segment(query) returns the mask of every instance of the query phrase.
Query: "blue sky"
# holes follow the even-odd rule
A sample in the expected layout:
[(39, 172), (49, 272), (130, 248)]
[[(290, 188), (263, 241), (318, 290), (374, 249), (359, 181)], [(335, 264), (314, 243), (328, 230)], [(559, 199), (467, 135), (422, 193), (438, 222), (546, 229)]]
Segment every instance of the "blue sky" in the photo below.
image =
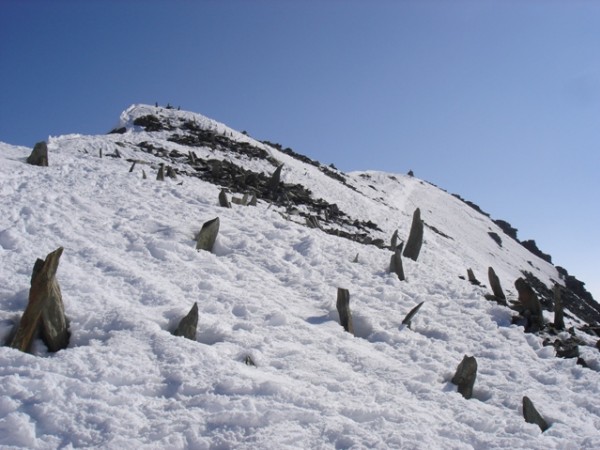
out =
[(170, 104), (210, 116), (257, 138), (271, 140), (346, 171), (372, 169), (403, 173), (412, 168), (416, 175), (479, 204), (495, 218), (505, 219), (518, 229), (520, 239), (535, 239), (541, 249), (583, 281), (600, 300), (600, 201), (600, 9), (600, 2), (586, 1), (229, 1), (46, 1), (0, 0), (0, 141), (29, 146), (52, 135), (71, 133), (95, 134), (107, 132), (116, 124), (120, 112), (132, 103)]

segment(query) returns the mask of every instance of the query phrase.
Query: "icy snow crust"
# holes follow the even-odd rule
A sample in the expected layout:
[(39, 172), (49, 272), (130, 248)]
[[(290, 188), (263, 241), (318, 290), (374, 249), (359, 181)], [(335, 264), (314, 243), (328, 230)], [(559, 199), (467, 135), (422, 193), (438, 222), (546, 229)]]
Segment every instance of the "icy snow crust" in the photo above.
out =
[[(419, 262), (404, 260), (405, 283), (387, 271), (391, 252), (331, 236), (288, 219), (284, 212), (261, 201), (257, 207), (218, 208), (218, 187), (194, 178), (155, 182), (158, 158), (135, 150), (136, 143), (144, 141), (183, 151), (183, 146), (165, 141), (166, 132), (147, 133), (131, 125), (135, 117), (158, 111), (152, 106), (136, 105), (124, 112), (120, 121), (128, 130), (124, 135), (55, 137), (49, 140), (50, 167), (42, 168), (24, 164), (30, 149), (0, 143), (0, 339), (4, 342), (26, 305), (33, 262), (60, 246), (65, 248), (57, 274), (73, 336), (68, 349), (50, 355), (39, 341), (32, 355), (0, 346), (0, 446), (36, 449), (80, 447), (123, 448), (328, 448), (487, 449), (491, 448), (564, 449), (600, 448), (600, 360), (595, 349), (581, 348), (590, 369), (554, 356), (553, 348), (541, 346), (541, 339), (510, 323), (511, 310), (484, 300), (485, 287), (475, 287), (460, 278), (470, 266), (482, 282), (487, 282), (487, 267), (493, 266), (509, 296), (515, 298), (513, 282), (525, 268), (547, 283), (559, 279), (555, 269), (504, 235), (493, 222), (445, 192), (418, 179), (402, 175), (371, 172), (349, 174), (347, 181), (357, 193), (309, 166), (198, 114), (162, 109), (160, 114), (195, 120), (203, 126), (264, 147), (284, 165), (283, 181), (303, 184), (354, 218), (376, 222), (386, 243), (397, 227), (401, 238), (406, 239), (414, 209), (420, 207), (424, 221), (450, 237), (444, 237), (427, 227)], [(473, 399), (466, 401), (449, 381), (464, 354), (476, 356), (479, 367)], [(214, 254), (195, 250), (194, 236), (204, 222), (218, 216), (222, 224)], [(343, 331), (334, 305), (338, 286), (350, 291), (356, 338)], [(170, 332), (197, 301), (200, 315), (196, 342), (174, 336)], [(526, 394), (552, 426), (544, 433), (521, 417), (521, 399)], [(273, 172), (265, 161), (239, 159), (235, 162), (256, 171)], [(410, 330), (400, 325), (407, 311), (424, 300)], [(131, 174), (125, 158), (144, 159)], [(501, 248), (487, 235), (493, 230), (504, 238)], [(99, 158), (100, 148), (105, 155), (118, 149), (123, 158)], [(194, 148), (195, 152), (221, 158), (209, 149)], [(256, 367), (242, 363), (250, 355)]]

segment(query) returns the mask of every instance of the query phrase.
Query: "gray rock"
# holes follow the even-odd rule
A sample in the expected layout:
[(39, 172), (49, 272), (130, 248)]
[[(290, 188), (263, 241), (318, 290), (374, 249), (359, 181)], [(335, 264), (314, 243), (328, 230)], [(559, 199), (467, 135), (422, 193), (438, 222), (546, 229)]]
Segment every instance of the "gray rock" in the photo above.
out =
[(501, 301), (505, 301), (506, 299), (505, 295), (501, 287), (500, 281), (493, 268), (489, 266), (488, 271), (488, 277), (490, 285), (495, 298)]
[(400, 281), (404, 281), (405, 277), (403, 269), (402, 258), (402, 243), (396, 249), (392, 255), (390, 261), (390, 273), (396, 273)]
[(222, 189), (219, 194), (218, 198), (219, 202), (220, 207), (231, 208), (231, 204), (228, 199), (225, 189)]
[(467, 274), (468, 280), (471, 284), (479, 286), (481, 283), (477, 279), (474, 274), (473, 270), (470, 268), (468, 269), (467, 270)]
[(47, 145), (45, 141), (42, 141), (35, 144), (31, 154), (29, 156), (26, 161), (29, 164), (40, 166), (49, 166), (48, 159), (48, 150)]
[(197, 327), (198, 319), (198, 306), (196, 302), (187, 315), (182, 319), (173, 333), (176, 336), (182, 336), (188, 339), (196, 340)]
[(55, 277), (63, 248), (61, 247), (53, 252), (49, 253), (44, 261), (38, 259), (33, 267), (28, 303), (12, 340), (10, 346), (26, 352), (30, 349), (33, 340), (38, 332), (51, 353), (68, 347), (70, 335), (68, 328), (69, 324), (64, 311), (64, 306), (60, 289)]
[(416, 261), (419, 255), (422, 244), (423, 239), (424, 225), (421, 219), (421, 214), (419, 208), (417, 208), (414, 213), (411, 227), (408, 239), (402, 256)]
[(218, 217), (204, 223), (197, 237), (196, 250), (205, 250), (211, 252), (215, 244), (219, 229), (220, 225), (220, 221)]
[(473, 388), (477, 373), (477, 362), (475, 357), (470, 357), (465, 355), (462, 361), (458, 366), (455, 374), (451, 381), (454, 384), (458, 386), (458, 392), (466, 399), (470, 399), (472, 396)]
[(523, 396), (523, 415), (527, 423), (535, 424), (539, 426), (542, 432), (546, 431), (549, 427), (548, 423), (545, 420), (539, 413), (534, 406), (531, 400), (527, 396)]
[(350, 296), (348, 290), (343, 288), (338, 288), (337, 299), (336, 306), (339, 314), (340, 320), (340, 324), (343, 326), (344, 330), (352, 334), (354, 334), (352, 318), (351, 311), (349, 306), (349, 302)]
[(554, 300), (554, 328), (558, 330), (565, 330), (564, 317), (564, 313), (562, 301), (561, 291), (561, 287), (559, 284), (555, 284), (553, 288)]
[(411, 310), (406, 316), (401, 323), (405, 325), (410, 329), (411, 326), (411, 322), (413, 318), (420, 309), (424, 303), (424, 301), (417, 305), (413, 308)]

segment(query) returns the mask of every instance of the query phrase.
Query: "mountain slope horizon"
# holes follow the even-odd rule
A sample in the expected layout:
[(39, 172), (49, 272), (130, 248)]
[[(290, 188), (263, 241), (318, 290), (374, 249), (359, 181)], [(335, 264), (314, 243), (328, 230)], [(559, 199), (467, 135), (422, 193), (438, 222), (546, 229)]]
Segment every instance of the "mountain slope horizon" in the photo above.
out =
[[(64, 135), (48, 139), (49, 167), (36, 167), (24, 163), (30, 149), (0, 143), (3, 206), (0, 221), (0, 339), (6, 345), (26, 305), (33, 262), (59, 247), (65, 247), (58, 276), (72, 335), (67, 348), (53, 354), (37, 339), (30, 355), (5, 346), (0, 348), (0, 444), (31, 448), (87, 447), (188, 448), (590, 448), (600, 447), (600, 412), (594, 402), (600, 391), (600, 362), (593, 328), (600, 312), (597, 303), (570, 289), (566, 274), (507, 234), (504, 228), (468, 203), (414, 176), (370, 171), (345, 173), (271, 143), (259, 141), (200, 114), (148, 105), (131, 105), (109, 135)], [(496, 271), (509, 302), (519, 299), (514, 281), (525, 276), (541, 299), (546, 323), (552, 323), (554, 304), (548, 294), (556, 282), (565, 288), (567, 331), (525, 333), (512, 308), (486, 299), (488, 267)], [(391, 237), (396, 230), (400, 242), (407, 239), (417, 207), (425, 224), (423, 245), (418, 260), (403, 259), (406, 281), (389, 272)], [(463, 399), (451, 382), (454, 369), (466, 354), (477, 357), (479, 369), (472, 400)], [(194, 238), (204, 223), (217, 216), (221, 226), (213, 252), (196, 251)], [(349, 289), (354, 323), (354, 335), (341, 328), (335, 303), (337, 288)], [(174, 327), (196, 302), (200, 313), (196, 340), (172, 336)], [(545, 431), (524, 421), (520, 411), (523, 397), (531, 398), (551, 427)], [(583, 366), (574, 358), (558, 358), (554, 343), (576, 341)], [(423, 301), (409, 328), (402, 322), (407, 313)], [(465, 278), (470, 268), (483, 284), (475, 286)], [(233, 204), (219, 207), (220, 192)], [(244, 196), (256, 198), (256, 206), (245, 205)], [(165, 181), (155, 180), (161, 170)]]

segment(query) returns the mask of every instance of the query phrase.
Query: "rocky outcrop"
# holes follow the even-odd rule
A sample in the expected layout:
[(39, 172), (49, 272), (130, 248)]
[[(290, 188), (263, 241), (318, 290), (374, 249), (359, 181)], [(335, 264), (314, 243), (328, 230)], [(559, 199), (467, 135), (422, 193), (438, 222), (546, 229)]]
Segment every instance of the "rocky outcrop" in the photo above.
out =
[(424, 226), (423, 221), (421, 218), (421, 213), (419, 207), (413, 212), (413, 218), (409, 235), (403, 254), (403, 256), (412, 260), (416, 261), (420, 253), (421, 248), (423, 240), (423, 236)]
[(36, 143), (33, 149), (31, 154), (29, 156), (26, 161), (28, 164), (40, 166), (49, 166), (48, 159), (48, 150), (46, 142), (42, 141), (37, 143)]
[(22, 316), (10, 346), (25, 352), (30, 350), (33, 339), (39, 334), (49, 351), (55, 352), (68, 347), (70, 336), (68, 321), (65, 315), (62, 295), (56, 277), (59, 261), (63, 251), (62, 246), (56, 250), (48, 254), (45, 260), (38, 259), (35, 264), (32, 273), (28, 304)]
[(458, 366), (454, 376), (451, 381), (453, 384), (457, 385), (459, 393), (466, 399), (471, 399), (473, 392), (473, 388), (477, 373), (477, 362), (475, 357), (466, 355)]

